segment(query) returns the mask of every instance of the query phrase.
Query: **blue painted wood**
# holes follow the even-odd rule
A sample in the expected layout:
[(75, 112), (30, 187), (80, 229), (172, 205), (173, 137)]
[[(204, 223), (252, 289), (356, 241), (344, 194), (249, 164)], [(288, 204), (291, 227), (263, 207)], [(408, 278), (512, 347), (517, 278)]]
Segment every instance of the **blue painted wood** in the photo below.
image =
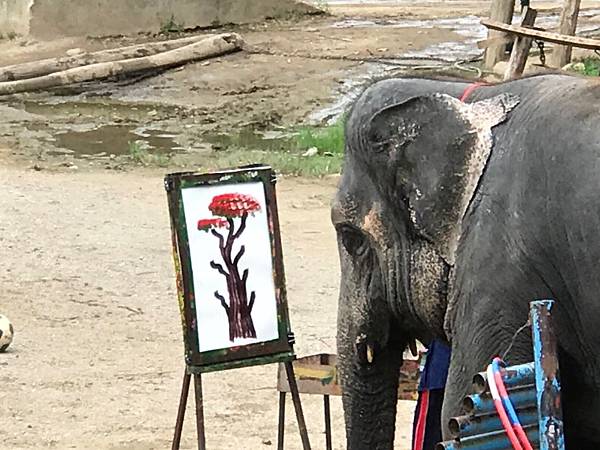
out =
[(536, 400), (538, 411), (539, 432), (540, 450), (565, 450), (564, 440), (563, 421), (561, 399), (561, 388), (559, 380), (559, 369), (556, 337), (553, 331), (551, 313), (554, 304), (553, 300), (543, 300), (530, 303), (530, 316), (531, 320), (536, 381)]

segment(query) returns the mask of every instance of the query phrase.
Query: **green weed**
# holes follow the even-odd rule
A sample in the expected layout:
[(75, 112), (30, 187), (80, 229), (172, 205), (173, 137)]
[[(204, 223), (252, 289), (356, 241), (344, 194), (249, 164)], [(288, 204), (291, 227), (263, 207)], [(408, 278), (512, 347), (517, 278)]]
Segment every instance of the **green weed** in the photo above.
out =
[(137, 141), (129, 141), (128, 144), (128, 154), (132, 161), (139, 164), (146, 165), (155, 165), (161, 167), (167, 167), (170, 162), (170, 158), (168, 155), (160, 154), (152, 154)]
[(177, 22), (173, 14), (169, 19), (161, 24), (160, 32), (163, 34), (174, 33), (179, 33), (184, 31), (184, 25)]
[(587, 76), (600, 76), (600, 58), (596, 57), (587, 57), (578, 62), (575, 62), (570, 65), (570, 70), (581, 74)]
[(7, 32), (6, 37), (10, 40), (15, 40), (18, 36), (19, 35), (15, 32), (13, 31), (9, 31), (11, 32)]
[(128, 141), (128, 154), (133, 161), (139, 163), (145, 163), (148, 156), (149, 155), (146, 149), (144, 149), (140, 143), (136, 141)]

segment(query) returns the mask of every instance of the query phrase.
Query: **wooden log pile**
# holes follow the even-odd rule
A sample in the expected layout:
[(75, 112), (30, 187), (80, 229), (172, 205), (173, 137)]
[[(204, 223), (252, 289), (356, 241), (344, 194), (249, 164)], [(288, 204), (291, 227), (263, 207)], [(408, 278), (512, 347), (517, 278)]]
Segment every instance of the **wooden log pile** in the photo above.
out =
[(0, 67), (0, 95), (7, 95), (42, 90), (79, 83), (133, 75), (153, 70), (164, 70), (192, 62), (223, 55), (242, 49), (244, 44), (242, 37), (234, 32), (210, 36), (198, 36), (162, 42), (155, 42), (91, 53), (78, 54), (69, 57), (48, 59), (16, 65)]

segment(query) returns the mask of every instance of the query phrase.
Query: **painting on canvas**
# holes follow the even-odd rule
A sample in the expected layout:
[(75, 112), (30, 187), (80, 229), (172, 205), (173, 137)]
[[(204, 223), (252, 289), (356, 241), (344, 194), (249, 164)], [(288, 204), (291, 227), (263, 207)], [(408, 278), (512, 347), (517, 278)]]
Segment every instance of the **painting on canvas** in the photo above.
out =
[(195, 295), (199, 348), (202, 352), (278, 339), (277, 309), (271, 257), (271, 248), (264, 189), (261, 182), (194, 187), (181, 190), (187, 226)]

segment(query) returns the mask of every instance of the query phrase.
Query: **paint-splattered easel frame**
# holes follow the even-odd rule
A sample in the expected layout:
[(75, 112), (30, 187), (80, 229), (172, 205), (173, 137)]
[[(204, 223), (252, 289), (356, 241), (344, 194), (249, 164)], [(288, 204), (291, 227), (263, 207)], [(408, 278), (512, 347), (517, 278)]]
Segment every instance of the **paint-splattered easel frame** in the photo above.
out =
[[(251, 166), (231, 170), (202, 174), (190, 172), (170, 174), (165, 177), (165, 187), (167, 192), (171, 222), (174, 259), (179, 303), (182, 320), (186, 363), (191, 373), (200, 373), (270, 363), (288, 361), (294, 358), (293, 343), (293, 336), (290, 329), (283, 262), (275, 187), (276, 181), (275, 172), (268, 166)], [(204, 352), (199, 351), (198, 331), (196, 320), (196, 300), (194, 292), (193, 277), (185, 215), (181, 189), (228, 184), (232, 185), (259, 181), (264, 187), (267, 217), (272, 253), (273, 278), (276, 294), (279, 338), (276, 340)]]
[[(191, 379), (193, 375), (194, 382), (198, 450), (206, 450), (202, 385), (201, 373), (273, 363), (284, 363), (291, 391), (303, 447), (303, 450), (311, 450), (292, 362), (295, 357), (293, 349), (294, 340), (289, 321), (282, 251), (275, 189), (276, 175), (269, 166), (255, 165), (235, 169), (204, 174), (190, 172), (169, 174), (164, 180), (167, 193), (171, 223), (173, 250), (179, 303), (182, 321), (185, 351), (186, 370), (184, 374), (172, 449), (179, 450)], [(273, 275), (277, 308), (279, 338), (271, 341), (205, 352), (199, 352), (198, 332), (195, 317), (196, 305), (195, 301), (192, 268), (185, 214), (181, 189), (222, 184), (238, 184), (258, 181), (264, 186), (268, 226), (271, 244)]]

